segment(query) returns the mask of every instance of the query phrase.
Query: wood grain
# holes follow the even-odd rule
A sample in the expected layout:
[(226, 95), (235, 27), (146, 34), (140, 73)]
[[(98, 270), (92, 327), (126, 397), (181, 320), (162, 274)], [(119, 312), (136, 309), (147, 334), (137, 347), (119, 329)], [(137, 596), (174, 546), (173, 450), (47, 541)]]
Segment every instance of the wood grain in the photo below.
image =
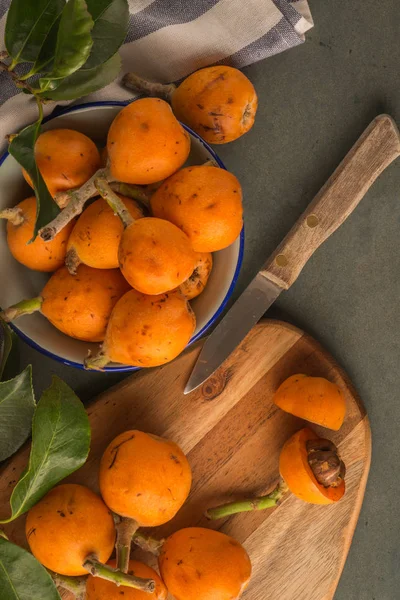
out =
[(354, 210), (377, 178), (390, 163), (400, 155), (400, 135), (394, 120), (389, 115), (381, 115), (375, 118), (350, 151), (266, 263), (261, 272), (265, 276), (286, 290), (297, 278), (305, 264), (317, 249), (347, 218)]
[[(363, 406), (346, 375), (317, 342), (296, 328), (277, 321), (263, 321), (255, 327), (214, 376), (199, 389), (186, 397), (182, 391), (199, 351), (199, 344), (173, 363), (152, 371), (140, 372), (97, 398), (88, 408), (92, 429), (92, 446), (87, 465), (68, 479), (98, 490), (97, 475), (99, 459), (106, 446), (116, 435), (132, 427), (174, 438), (188, 455), (193, 471), (193, 486), (188, 502), (171, 522), (156, 532), (163, 536), (181, 527), (195, 525), (218, 528), (233, 536), (245, 545), (253, 563), (253, 574), (250, 586), (243, 596), (244, 600), (266, 600), (273, 597), (282, 600), (328, 600), (333, 597), (351, 542), (361, 506), (369, 468), (371, 447), (369, 423)], [(273, 510), (237, 515), (221, 522), (208, 522), (203, 515), (205, 508), (226, 501), (268, 492), (278, 480), (278, 458), (281, 447), (288, 437), (302, 426), (302, 421), (283, 412), (272, 404), (273, 393), (285, 377), (297, 372), (324, 376), (340, 385), (346, 397), (347, 413), (345, 424), (339, 432), (329, 432), (328, 436), (338, 444), (347, 466), (347, 491), (344, 499), (334, 506), (314, 506), (305, 504), (288, 493), (280, 507)], [(26, 464), (29, 449), (25, 448), (0, 471), (0, 516), (8, 515), (8, 500), (13, 484)], [(11, 540), (26, 547), (24, 516), (4, 528)], [(154, 565), (153, 559), (147, 555), (146, 560)]]

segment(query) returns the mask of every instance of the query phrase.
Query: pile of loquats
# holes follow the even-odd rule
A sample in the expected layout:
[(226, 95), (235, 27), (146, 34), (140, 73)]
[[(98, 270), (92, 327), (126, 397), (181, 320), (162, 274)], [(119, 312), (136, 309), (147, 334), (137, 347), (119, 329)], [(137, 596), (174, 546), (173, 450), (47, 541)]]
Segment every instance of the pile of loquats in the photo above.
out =
[[(99, 485), (102, 499), (85, 486), (74, 484), (62, 484), (54, 488), (28, 512), (26, 523), (26, 535), (32, 553), (46, 568), (53, 572), (57, 585), (74, 593), (76, 597), (88, 600), (114, 600), (123, 595), (128, 600), (166, 600), (168, 592), (177, 600), (232, 600), (239, 597), (248, 584), (251, 573), (250, 559), (240, 543), (221, 532), (199, 527), (189, 527), (177, 531), (164, 540), (156, 540), (137, 529), (160, 526), (172, 519), (187, 499), (191, 488), (192, 474), (187, 458), (178, 445), (164, 438), (134, 430), (119, 434), (107, 447), (101, 459), (99, 473)], [(159, 574), (148, 565), (130, 558), (132, 540), (142, 548), (158, 556)], [(116, 545), (116, 559), (109, 560)]]
[[(213, 264), (212, 253), (226, 248), (237, 239), (243, 224), (242, 190), (239, 182), (233, 174), (211, 163), (184, 167), (190, 152), (190, 137), (175, 115), (190, 125), (211, 143), (224, 143), (238, 138), (252, 127), (257, 106), (257, 97), (251, 82), (239, 71), (229, 67), (210, 67), (193, 73), (177, 88), (168, 85), (170, 103), (159, 97), (140, 98), (122, 109), (111, 124), (105, 148), (100, 152), (92, 140), (80, 132), (67, 129), (53, 129), (40, 134), (35, 146), (35, 161), (50, 193), (61, 211), (53, 221), (41, 229), (33, 242), (37, 205), (36, 196), (27, 197), (15, 207), (0, 211), (0, 217), (7, 220), (7, 239), (9, 248), (15, 259), (31, 270), (53, 273), (37, 297), (23, 300), (3, 311), (0, 316), (7, 321), (39, 311), (59, 330), (68, 336), (86, 342), (102, 343), (98, 355), (87, 357), (86, 368), (101, 370), (111, 361), (137, 367), (158, 366), (172, 360), (183, 351), (195, 331), (196, 319), (189, 302), (201, 293), (207, 284)], [(25, 179), (31, 184), (28, 174), (23, 172)]]
[[(35, 147), (35, 161), (61, 213), (40, 231), (32, 243), (36, 214), (35, 195), (0, 213), (7, 222), (7, 243), (14, 258), (31, 270), (53, 273), (38, 297), (22, 301), (0, 313), (8, 321), (39, 310), (60, 332), (82, 341), (103, 343), (98, 354), (85, 360), (87, 368), (102, 369), (110, 361), (141, 367), (158, 366), (180, 355), (195, 330), (195, 317), (189, 302), (205, 289), (212, 267), (212, 253), (229, 246), (241, 232), (243, 215), (241, 186), (234, 175), (211, 164), (183, 167), (190, 151), (190, 138), (176, 116), (213, 144), (235, 140), (252, 127), (258, 98), (249, 80), (237, 70), (224, 66), (205, 68), (189, 76), (179, 87), (151, 84), (129, 73), (124, 84), (154, 97), (140, 99), (123, 108), (110, 126), (106, 148), (100, 153), (94, 142), (78, 131), (57, 129), (40, 134)], [(55, 486), (27, 513), (26, 536), (33, 556), (51, 572), (58, 586), (72, 592), (78, 600), (166, 600), (168, 593), (176, 600), (238, 600), (248, 585), (251, 577), (251, 561), (240, 542), (217, 530), (193, 526), (175, 531), (166, 540), (150, 536), (147, 530), (171, 521), (189, 497), (192, 480), (191, 467), (182, 449), (175, 442), (134, 429), (119, 434), (104, 451), (99, 468), (99, 495), (83, 485), (68, 483)], [(326, 505), (339, 501), (345, 492), (345, 466), (334, 443), (305, 426), (284, 443), (279, 459), (280, 483), (267, 495), (208, 508), (204, 514), (211, 520), (223, 519), (237, 513), (273, 508), (288, 491), (307, 503)], [(296, 374), (284, 381), (274, 393), (276, 407), (318, 426), (338, 431), (343, 423), (347, 404), (339, 386), (323, 378)], [(158, 571), (130, 557), (132, 543), (158, 557)]]
[[(136, 430), (130, 430), (122, 433), (112, 440), (101, 457), (99, 469), (100, 497), (85, 486), (74, 484), (62, 484), (55, 487), (28, 512), (26, 523), (26, 535), (32, 553), (52, 574), (58, 586), (74, 593), (78, 600), (118, 600), (122, 594), (127, 600), (166, 600), (168, 593), (176, 600), (238, 600), (249, 584), (252, 569), (250, 559), (242, 545), (235, 539), (219, 531), (202, 527), (184, 527), (163, 540), (149, 535), (148, 530), (165, 524), (175, 516), (189, 496), (192, 480), (191, 467), (182, 449), (173, 441)], [(271, 508), (280, 503), (288, 490), (303, 501), (314, 504), (331, 504), (343, 497), (345, 468), (334, 443), (319, 436), (307, 427), (294, 434), (283, 446), (279, 460), (281, 481), (273, 491), (264, 497), (248, 499), (210, 508), (204, 513), (211, 520), (223, 519), (237, 513)], [(321, 426), (337, 431), (345, 418), (345, 399), (340, 387), (324, 378), (294, 374), (281, 384), (274, 396), (274, 402), (279, 408)], [(132, 543), (157, 557), (159, 573), (146, 564), (131, 558)], [(112, 558), (115, 545), (117, 558)]]

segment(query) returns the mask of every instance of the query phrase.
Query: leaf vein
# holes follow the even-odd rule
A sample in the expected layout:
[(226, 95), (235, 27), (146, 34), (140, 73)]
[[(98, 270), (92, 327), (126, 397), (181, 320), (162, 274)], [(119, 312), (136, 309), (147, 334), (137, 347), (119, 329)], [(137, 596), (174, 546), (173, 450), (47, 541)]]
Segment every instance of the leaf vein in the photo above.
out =
[(27, 43), (29, 40), (36, 26), (48, 8), (52, 3), (52, 0), (49, 0), (49, 1), (43, 9), (43, 10), (38, 17), (31, 29), (29, 34), (26, 39), (25, 42), (15, 58), (13, 62), (18, 61), (21, 54), (25, 48)]
[(15, 596), (17, 599), (21, 599), (21, 597), (17, 592), (10, 577), (9, 576), (7, 571), (4, 566), (3, 562), (0, 559), (0, 565), (4, 572), (12, 590), (15, 594)]
[[(49, 452), (54, 440), (57, 430), (57, 425), (61, 417), (61, 409), (59, 409), (57, 419), (52, 435), (51, 440), (47, 447), (43, 460), (39, 462), (36, 468), (36, 472), (33, 479), (32, 478), (31, 484), (27, 486), (25, 500), (20, 506), (20, 510), (15, 514), (18, 516), (26, 503), (26, 499), (29, 499), (29, 495), (30, 491), (37, 480), (40, 472), (40, 468), (48, 461)], [(28, 470), (24, 476), (17, 485), (16, 490), (20, 483), (23, 483), (25, 479), (30, 473), (31, 467), (30, 469), (30, 465)]]

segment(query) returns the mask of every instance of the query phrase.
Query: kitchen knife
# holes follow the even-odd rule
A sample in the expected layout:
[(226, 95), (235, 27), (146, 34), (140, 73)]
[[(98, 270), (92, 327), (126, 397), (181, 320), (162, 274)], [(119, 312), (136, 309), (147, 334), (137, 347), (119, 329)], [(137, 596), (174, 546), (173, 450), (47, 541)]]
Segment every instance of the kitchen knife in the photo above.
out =
[(205, 342), (184, 391), (185, 395), (198, 387), (210, 377), (239, 344), (246, 335), (276, 299), (282, 291), (287, 290), (295, 281), (308, 260), (317, 249), (346, 219), (354, 210), (376, 179), (391, 162), (400, 155), (400, 136), (397, 126), (390, 116), (383, 114), (374, 119), (278, 247), (269, 258), (264, 266), (228, 312)]

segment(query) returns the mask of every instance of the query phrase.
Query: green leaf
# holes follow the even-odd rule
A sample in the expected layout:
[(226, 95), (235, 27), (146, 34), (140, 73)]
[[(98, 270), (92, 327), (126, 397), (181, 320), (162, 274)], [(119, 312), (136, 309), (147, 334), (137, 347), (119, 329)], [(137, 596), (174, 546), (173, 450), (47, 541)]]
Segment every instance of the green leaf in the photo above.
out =
[[(91, 32), (93, 44), (89, 57), (82, 68), (86, 70), (93, 69), (106, 61), (116, 53), (124, 41), (126, 36), (129, 25), (129, 6), (127, 0), (87, 0), (87, 6), (94, 22), (94, 26)], [(27, 79), (33, 75), (42, 71), (46, 67), (48, 69), (53, 68), (59, 23), (61, 16), (59, 16), (48, 33), (35, 63), (29, 73), (22, 77), (23, 80)]]
[(21, 80), (25, 80), (37, 73), (41, 72), (44, 68), (51, 69), (53, 68), (55, 52), (59, 27), (61, 19), (61, 15), (60, 14), (48, 32), (37, 58), (29, 73), (21, 77)]
[(61, 13), (65, 4), (65, 0), (12, 0), (8, 13), (5, 30), (5, 45), (9, 54), (13, 59), (12, 64), (12, 68), (17, 64), (23, 62), (35, 62), (39, 54), (40, 50), (49, 30), (59, 14)]
[(44, 98), (58, 101), (63, 100), (72, 100), (92, 93), (104, 87), (114, 81), (121, 69), (121, 59), (118, 53), (117, 53), (106, 62), (93, 69), (81, 69), (69, 77), (63, 80), (56, 90), (45, 92), (42, 94)]
[(33, 183), (37, 200), (37, 209), (36, 222), (33, 239), (36, 237), (38, 230), (46, 225), (57, 216), (60, 210), (52, 198), (42, 177), (37, 167), (34, 156), (34, 149), (37, 138), (40, 132), (40, 128), (42, 119), (42, 114), (40, 114), (38, 121), (22, 130), (12, 141), (9, 146), (9, 152), (28, 173)]
[(0, 318), (0, 382), (3, 375), (4, 369), (11, 351), (13, 339), (12, 336), (15, 335), (4, 321)]
[(25, 550), (0, 536), (0, 596), (1, 600), (61, 600), (60, 596), (50, 574), (46, 570), (37, 560), (34, 556)]
[(89, 11), (94, 21), (94, 26), (91, 33), (93, 40), (93, 46), (90, 55), (83, 68), (86, 69), (92, 69), (107, 61), (115, 54), (123, 43), (127, 34), (129, 23), (129, 6), (127, 0), (86, 0)]
[(12, 513), (10, 518), (1, 522), (8, 523), (27, 511), (34, 505), (55, 485), (83, 465), (88, 455), (90, 444), (90, 427), (88, 417), (83, 405), (68, 385), (54, 375), (52, 385), (44, 393), (38, 404), (34, 415), (32, 431), (32, 444), (28, 467), (22, 475), (12, 493), (10, 501)]
[(62, 79), (70, 75), (79, 69), (86, 61), (89, 56), (93, 44), (91, 33), (94, 23), (84, 0), (69, 0), (66, 5), (62, 13), (58, 31), (53, 67), (51, 72), (39, 80), (40, 90), (55, 89)]
[(13, 454), (27, 439), (31, 433), (32, 421), (35, 409), (35, 399), (32, 384), (32, 369), (29, 365), (21, 374), (17, 375), (14, 379), (0, 383), (0, 461), (4, 460)]
[(0, 381), (3, 379), (11, 379), (16, 376), (19, 372), (20, 359), (18, 349), (18, 337), (12, 329), (0, 318)]

